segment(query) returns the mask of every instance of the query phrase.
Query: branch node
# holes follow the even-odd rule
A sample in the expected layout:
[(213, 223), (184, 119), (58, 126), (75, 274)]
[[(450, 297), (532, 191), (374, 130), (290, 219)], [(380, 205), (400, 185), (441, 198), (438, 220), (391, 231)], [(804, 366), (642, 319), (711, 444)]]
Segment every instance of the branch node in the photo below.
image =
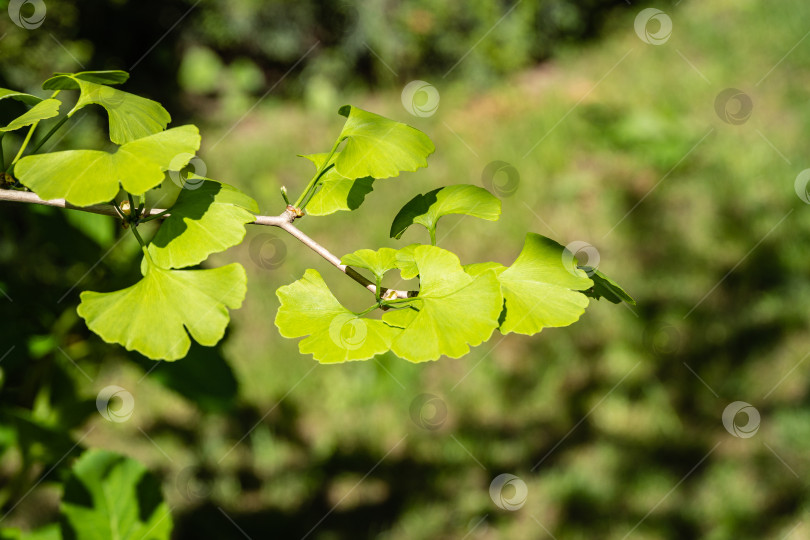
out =
[(293, 223), (297, 219), (302, 217), (306, 214), (303, 210), (292, 205), (288, 204), (282, 216), (289, 223)]

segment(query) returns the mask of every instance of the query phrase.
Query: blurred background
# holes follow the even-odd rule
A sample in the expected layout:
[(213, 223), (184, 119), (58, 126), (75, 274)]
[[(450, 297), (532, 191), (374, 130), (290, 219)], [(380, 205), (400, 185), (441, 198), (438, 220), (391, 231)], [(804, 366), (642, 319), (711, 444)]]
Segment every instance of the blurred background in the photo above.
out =
[[(526, 0), (514, 2), (323, 1), (46, 0), (26, 3), (17, 25), (5, 0), (0, 0), (0, 86), (45, 95), (38, 85), (54, 71), (128, 69), (132, 79), (122, 88), (163, 102), (177, 125), (193, 121), (204, 135), (200, 156), (209, 175), (255, 196), (264, 214), (281, 213), (280, 186), (297, 195), (311, 176), (311, 164), (295, 154), (328, 151), (344, 120), (335, 111), (346, 102), (407, 123), (427, 133), (438, 147), (427, 169), (378, 182), (360, 210), (299, 221), (301, 228), (335, 253), (428, 241), (415, 227), (398, 242), (387, 237), (396, 210), (417, 193), (455, 182), (483, 185), (502, 198), (504, 214), (498, 223), (449, 216), (439, 225), (439, 245), (458, 252), (463, 262), (515, 260), (527, 231), (595, 247), (600, 269), (620, 282), (639, 303), (631, 307), (594, 301), (578, 324), (533, 336), (497, 335), (464, 358), (414, 365), (387, 354), (368, 362), (323, 366), (298, 353), (296, 341), (281, 338), (272, 323), (279, 303), (273, 291), (316, 267), (346, 306), (360, 305), (366, 292), (281, 231), (252, 227), (242, 245), (211, 259), (211, 264), (239, 261), (248, 269), (249, 293), (220, 347), (194, 347), (186, 360), (158, 364), (105, 343), (88, 331), (75, 312), (81, 290), (116, 290), (138, 279), (138, 245), (109, 218), (3, 203), (0, 241), (0, 527), (36, 528), (57, 518), (61, 479), (82, 448), (101, 447), (135, 457), (161, 478), (178, 539), (217, 538), (583, 538), (810, 538), (808, 332), (810, 213), (807, 204), (810, 59), (810, 5), (799, 0), (636, 3), (622, 0)], [(88, 106), (44, 149), (105, 148), (106, 116)], [(123, 422), (110, 422), (96, 411), (96, 395), (111, 384), (132, 394), (135, 408)], [(4, 140), (7, 158), (21, 141), (11, 135)]]

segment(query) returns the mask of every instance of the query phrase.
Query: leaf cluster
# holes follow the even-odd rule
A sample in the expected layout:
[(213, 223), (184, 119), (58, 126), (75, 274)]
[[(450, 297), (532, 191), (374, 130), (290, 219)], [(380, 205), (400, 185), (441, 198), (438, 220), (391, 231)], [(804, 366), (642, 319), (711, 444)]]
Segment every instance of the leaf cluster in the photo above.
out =
[[(141, 279), (125, 289), (107, 292), (82, 291), (78, 314), (105, 341), (121, 345), (153, 359), (176, 360), (187, 355), (192, 341), (213, 347), (224, 336), (232, 310), (241, 307), (247, 288), (245, 269), (236, 262), (217, 268), (196, 268), (210, 256), (242, 242), (246, 225), (257, 220), (258, 203), (233, 186), (190, 172), (202, 139), (193, 124), (169, 128), (171, 116), (159, 103), (115, 88), (129, 77), (124, 71), (88, 71), (56, 74), (44, 82), (42, 88), (53, 92), (47, 99), (0, 88), (0, 100), (8, 98), (24, 103), (29, 109), (0, 130), (0, 143), (5, 132), (28, 128), (27, 136), (6, 172), (12, 175), (13, 188), (31, 190), (44, 199), (63, 199), (73, 206), (110, 205), (142, 246)], [(440, 187), (410, 199), (393, 219), (389, 235), (397, 240), (414, 224), (426, 228), (431, 244), (412, 244), (399, 249), (361, 249), (345, 256), (341, 263), (369, 273), (374, 302), (358, 314), (347, 309), (334, 297), (316, 269), (307, 270), (303, 278), (276, 291), (281, 303), (275, 322), (283, 337), (302, 338), (299, 348), (324, 363), (367, 359), (388, 351), (414, 362), (461, 356), (491, 337), (495, 330), (533, 335), (544, 328), (569, 325), (579, 319), (591, 298), (633, 302), (621, 288), (597, 269), (576, 267), (576, 259), (555, 241), (529, 232), (521, 252), (509, 267), (492, 261), (465, 265), (449, 250), (436, 246), (436, 227), (444, 216), (458, 214), (496, 222), (501, 214), (501, 201), (484, 188), (465, 184)], [(346, 120), (329, 152), (303, 155), (315, 165), (315, 173), (293, 204), (282, 191), (287, 209), (274, 224), (290, 229), (295, 219), (357, 209), (381, 182), (424, 167), (435, 146), (423, 132), (404, 124), (347, 104), (338, 111)], [(82, 149), (38, 153), (44, 142), (79, 110), (90, 105), (101, 106), (109, 118), (109, 141), (115, 145), (114, 150)], [(79, 92), (74, 106), (34, 145), (28, 146), (39, 123), (60, 115), (62, 92)], [(146, 207), (146, 193), (156, 188), (173, 188), (177, 198), (161, 211)], [(382, 286), (393, 270), (403, 279), (419, 278), (419, 288), (407, 294)], [(153, 237), (143, 239), (141, 224), (157, 219), (163, 220)]]

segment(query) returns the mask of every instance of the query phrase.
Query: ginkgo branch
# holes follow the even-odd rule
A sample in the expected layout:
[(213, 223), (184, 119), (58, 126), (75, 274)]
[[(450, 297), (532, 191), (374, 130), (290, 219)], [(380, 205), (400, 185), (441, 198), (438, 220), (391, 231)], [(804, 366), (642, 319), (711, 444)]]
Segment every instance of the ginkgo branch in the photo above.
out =
[[(387, 294), (402, 299), (406, 299), (414, 295), (408, 291), (382, 288), (378, 293), (376, 284), (363, 276), (352, 268), (341, 263), (339, 258), (295, 226), (293, 222), (296, 217), (292, 212), (286, 211), (278, 216), (256, 216), (256, 220), (252, 224), (267, 226), (273, 226), (281, 228), (322, 257), (341, 271), (373, 293), (381, 295)], [(17, 202), (42, 205), (86, 212), (120, 218), (119, 214), (113, 205), (105, 204), (93, 205), (81, 207), (70, 204), (63, 199), (44, 200), (32, 192), (0, 189), (0, 201)], [(143, 215), (148, 218), (163, 219), (171, 215), (169, 210), (160, 208), (151, 208), (144, 210)]]

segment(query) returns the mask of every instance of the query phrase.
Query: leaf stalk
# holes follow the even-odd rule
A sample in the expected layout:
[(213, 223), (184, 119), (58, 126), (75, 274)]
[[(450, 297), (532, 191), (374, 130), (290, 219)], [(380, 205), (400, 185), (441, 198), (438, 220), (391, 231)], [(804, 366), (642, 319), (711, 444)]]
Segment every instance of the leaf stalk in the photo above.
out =
[[(334, 165), (329, 163), (343, 139), (339, 137), (335, 142), (329, 154), (315, 175), (310, 181), (296, 202), (293, 206), (304, 210), (304, 208), (314, 194), (314, 191), (317, 187), (318, 182), (325, 172)], [(312, 195), (310, 195), (310, 191), (312, 191)]]

